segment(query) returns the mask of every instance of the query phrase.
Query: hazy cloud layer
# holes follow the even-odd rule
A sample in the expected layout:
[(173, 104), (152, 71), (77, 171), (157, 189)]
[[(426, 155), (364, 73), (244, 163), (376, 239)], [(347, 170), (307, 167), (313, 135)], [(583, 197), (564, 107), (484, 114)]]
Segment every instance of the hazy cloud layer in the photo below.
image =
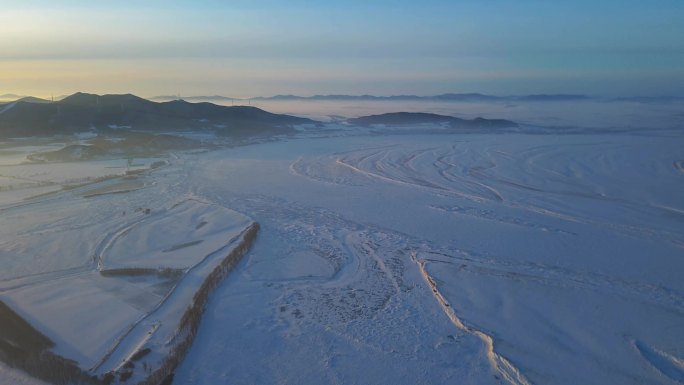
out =
[[(52, 2), (30, 1), (7, 4), (0, 16), (0, 51), (1, 87), (13, 92), (63, 93), (85, 85), (94, 90), (112, 91), (110, 83), (136, 82), (134, 91), (144, 94), (164, 93), (180, 87), (199, 93), (233, 93), (247, 95), (295, 92), (408, 93), (429, 93), (455, 91), (475, 91), (505, 93), (548, 92), (580, 92), (604, 94), (684, 94), (684, 4), (680, 1), (654, 1), (647, 4), (631, 1), (576, 2), (561, 4), (529, 0), (516, 2), (504, 1), (473, 2), (433, 1), (419, 2), (381, 1), (370, 4), (354, 1), (333, 5), (305, 1), (283, 2), (147, 2), (143, 5), (130, 1), (94, 5), (80, 1), (61, 2), (59, 8)], [(84, 73), (84, 79), (72, 78), (72, 73)], [(120, 77), (119, 82), (111, 82), (108, 77)]]

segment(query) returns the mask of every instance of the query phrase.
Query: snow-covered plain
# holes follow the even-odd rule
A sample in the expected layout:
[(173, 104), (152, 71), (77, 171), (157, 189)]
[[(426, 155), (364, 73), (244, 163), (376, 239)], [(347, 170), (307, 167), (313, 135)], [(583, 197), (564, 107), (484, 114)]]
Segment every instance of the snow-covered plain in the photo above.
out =
[[(141, 363), (146, 371), (134, 373), (131, 381), (138, 381), (162, 365), (166, 354), (176, 346), (168, 340), (176, 338), (181, 318), (194, 301), (196, 293), (209, 275), (233, 249), (240, 247), (243, 234), (252, 222), (247, 216), (192, 195), (182, 183), (185, 171), (179, 159), (175, 164), (146, 174), (114, 176), (109, 167), (101, 167), (102, 162), (47, 164), (42, 177), (62, 179), (86, 175), (102, 181), (58, 191), (52, 194), (16, 203), (0, 205), (3, 225), (0, 229), (0, 300), (54, 343), (52, 352), (78, 363), (80, 368), (98, 376), (118, 369), (137, 352), (148, 348), (152, 350)], [(1, 367), (0, 380), (12, 381), (22, 377)], [(105, 164), (123, 165), (120, 170), (127, 171), (126, 160), (112, 160)], [(134, 163), (141, 168), (150, 164), (150, 159)], [(38, 171), (39, 165), (24, 165)], [(176, 182), (183, 186), (179, 191)]]
[[(58, 343), (56, 350), (98, 373), (120, 364), (142, 342), (136, 337), (158, 329), (153, 318), (138, 323), (124, 339), (116, 325), (128, 325), (153, 310), (175, 284), (158, 278), (101, 277), (93, 271), (126, 268), (158, 268), (186, 269), (232, 239), (254, 219), (262, 228), (251, 251), (213, 295), (190, 352), (176, 372), (174, 384), (292, 383), (387, 384), (684, 384), (684, 140), (683, 127), (610, 131), (609, 127), (569, 131), (526, 127), (516, 132), (461, 133), (444, 130), (377, 128), (373, 130), (331, 126), (317, 131), (304, 130), (289, 139), (202, 153), (186, 153), (171, 157), (169, 165), (142, 177), (145, 187), (124, 193), (83, 198), (83, 191), (65, 191), (25, 205), (1, 207), (0, 298)], [(95, 314), (76, 325), (89, 337), (76, 342), (68, 311), (52, 326), (45, 316), (73, 306), (90, 306)], [(98, 360), (112, 343), (117, 337), (121, 348)], [(56, 283), (68, 279), (84, 290), (60, 296), (75, 286)], [(0, 378), (20, 378), (0, 366)], [(171, 302), (184, 309), (188, 296)], [(178, 258), (165, 258), (169, 252), (179, 252)]]
[[(5, 206), (13, 204), (19, 204), (32, 198), (59, 191), (66, 188), (72, 188), (100, 181), (147, 170), (156, 162), (162, 162), (161, 158), (121, 159), (113, 159), (82, 162), (60, 162), (46, 163), (31, 161), (29, 156), (52, 150), (56, 150), (64, 147), (64, 143), (50, 143), (37, 146), (25, 146), (6, 148), (0, 147), (0, 205)], [(97, 185), (98, 190), (107, 187), (113, 189), (111, 181), (108, 187), (101, 184)], [(92, 192), (83, 191), (85, 193), (97, 193), (97, 189)]]
[(546, 135), (528, 134), (412, 135), (300, 140), (259, 145), (209, 154), (192, 166), (197, 194), (217, 200), (260, 221), (263, 234), (241, 269), (229, 277), (210, 308), (190, 355), (176, 375), (176, 383), (470, 383), (603, 384), (678, 383), (684, 373), (684, 286), (680, 277), (684, 267), (684, 174), (679, 166), (684, 156), (682, 131), (641, 131), (621, 134)]

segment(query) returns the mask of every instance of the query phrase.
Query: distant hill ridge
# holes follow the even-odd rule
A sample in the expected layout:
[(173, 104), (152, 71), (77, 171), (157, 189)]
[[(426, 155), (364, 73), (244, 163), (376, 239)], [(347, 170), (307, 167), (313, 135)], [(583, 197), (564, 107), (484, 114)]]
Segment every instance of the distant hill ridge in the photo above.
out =
[(139, 130), (160, 131), (212, 129), (219, 133), (230, 134), (255, 134), (261, 132), (276, 131), (293, 125), (315, 123), (310, 119), (270, 113), (255, 107), (245, 106), (222, 106), (210, 103), (191, 103), (180, 100), (165, 102), (154, 102), (131, 94), (113, 95), (97, 95), (78, 92), (56, 102), (49, 102), (35, 98), (13, 102), (0, 109), (0, 137), (33, 136), (64, 134), (96, 130), (107, 130), (124, 128)]
[[(362, 95), (354, 95), (336, 94), (303, 96), (288, 94), (277, 95), (264, 97), (242, 98), (218, 95), (204, 96), (185, 96), (181, 99), (176, 95), (160, 95), (144, 99), (158, 102), (163, 101), (183, 100), (196, 102), (205, 101), (225, 103), (229, 102), (268, 101), (306, 100), (353, 101), (448, 101), (475, 102), (555, 102), (593, 100), (598, 101), (617, 102), (664, 103), (684, 101), (684, 97), (678, 96), (642, 96), (620, 97), (599, 97), (580, 94), (539, 94), (499, 96), (476, 93), (446, 93), (435, 95), (422, 96), (416, 95), (402, 95), (380, 96), (366, 94)], [(4, 103), (21, 100), (39, 102), (49, 102), (49, 100), (24, 96), (15, 94), (0, 95), (0, 103)], [(53, 98), (56, 102), (72, 96), (63, 95)]]
[[(59, 135), (90, 131), (132, 130), (154, 132), (171, 132), (175, 130), (211, 130), (221, 135), (259, 135), (281, 133), (295, 125), (319, 123), (312, 120), (294, 116), (270, 113), (252, 106), (223, 106), (206, 102), (192, 103), (182, 100), (155, 102), (130, 94), (99, 95), (79, 92), (55, 102), (34, 98), (24, 98), (17, 101), (0, 105), (0, 138)], [(348, 124), (363, 126), (376, 125), (440, 124), (445, 123), (452, 127), (465, 128), (495, 128), (517, 126), (509, 120), (480, 118), (469, 120), (449, 116), (425, 113), (396, 112), (362, 117), (346, 120)]]
[[(187, 100), (239, 101), (250, 100), (367, 100), (371, 101), (376, 100), (392, 100), (399, 101), (404, 100), (409, 101), (413, 100), (454, 101), (513, 101), (517, 100), (524, 101), (551, 101), (574, 100), (581, 100), (590, 99), (590, 97), (585, 95), (561, 94), (545, 95), (547, 94), (515, 96), (496, 96), (477, 93), (448, 93), (428, 96), (408, 95), (376, 96), (367, 94), (361, 95), (350, 95), (338, 94), (324, 95), (302, 96), (287, 94), (289, 95), (278, 95), (267, 97), (241, 98), (236, 98), (216, 95), (212, 96), (193, 96), (183, 97)], [(177, 99), (177, 96), (164, 95), (150, 98), (152, 100), (172, 100)]]
[(348, 120), (347, 122), (351, 124), (364, 126), (381, 125), (408, 125), (431, 124), (446, 124), (454, 128), (497, 128), (518, 127), (517, 123), (508, 120), (500, 119), (494, 119), (476, 118), (471, 120), (458, 118), (457, 117), (427, 113), (398, 112), (394, 113), (387, 113), (383, 114), (366, 116)]
[[(308, 100), (331, 101), (437, 101), (470, 102), (552, 102), (585, 101), (619, 102), (662, 103), (679, 102), (684, 101), (684, 97), (678, 96), (646, 96), (624, 97), (599, 97), (580, 94), (540, 94), (497, 96), (478, 93), (446, 93), (444, 94), (423, 96), (413, 95), (393, 95), (389, 96), (361, 95), (349, 95), (339, 94), (323, 95), (301, 96), (289, 94), (264, 97), (240, 98), (216, 95), (212, 96), (189, 96), (182, 98), (186, 100), (225, 102), (229, 101), (242, 102), (250, 100), (259, 101), (304, 101)], [(162, 101), (178, 99), (178, 96), (152, 96), (150, 100)]]

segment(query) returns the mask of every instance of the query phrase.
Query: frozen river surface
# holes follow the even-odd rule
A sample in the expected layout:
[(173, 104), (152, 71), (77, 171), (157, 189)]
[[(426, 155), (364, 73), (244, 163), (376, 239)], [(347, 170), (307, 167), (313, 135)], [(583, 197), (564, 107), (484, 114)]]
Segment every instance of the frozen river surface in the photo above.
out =
[(438, 384), (674, 384), (684, 382), (684, 172), (684, 136), (675, 130), (568, 135), (511, 133), (431, 135), (383, 135), (291, 140), (217, 151), (185, 159), (182, 180), (174, 187), (246, 215), (261, 223), (261, 233), (251, 252), (214, 294), (191, 352), (176, 374), (174, 384), (279, 383)]

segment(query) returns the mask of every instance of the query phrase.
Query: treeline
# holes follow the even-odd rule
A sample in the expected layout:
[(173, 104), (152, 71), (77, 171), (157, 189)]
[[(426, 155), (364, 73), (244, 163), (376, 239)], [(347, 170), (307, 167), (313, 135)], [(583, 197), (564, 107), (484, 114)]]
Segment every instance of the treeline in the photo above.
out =
[[(131, 356), (131, 361), (115, 373), (107, 373), (101, 379), (82, 370), (75, 361), (62, 357), (48, 350), (54, 346), (54, 342), (33, 327), (4, 303), (0, 300), (0, 360), (10, 367), (19, 369), (38, 379), (57, 385), (105, 385), (118, 382), (123, 384), (132, 377), (135, 366), (133, 361), (139, 361), (151, 351), (148, 347)], [(170, 383), (175, 370), (188, 351), (198, 331), (202, 316), (211, 293), (237, 264), (251, 247), (256, 238), (260, 227), (255, 221), (245, 231), (240, 242), (214, 269), (205, 279), (180, 319), (173, 347), (159, 368), (144, 379), (139, 385), (157, 385)], [(152, 274), (168, 277), (176, 277), (183, 272), (177, 269), (166, 269), (125, 268), (100, 271), (103, 276), (144, 275)], [(148, 371), (149, 367), (144, 363), (143, 370)]]
[[(233, 249), (207, 277), (193, 297), (192, 301), (180, 319), (173, 347), (160, 367), (151, 373), (146, 379), (138, 384), (142, 385), (157, 385), (167, 383), (173, 376), (175, 370), (187, 353), (198, 331), (202, 316), (210, 295), (232, 269), (236, 266), (251, 247), (257, 236), (260, 226), (256, 221), (244, 232), (243, 238), (238, 246)], [(132, 376), (133, 365), (124, 365), (116, 375), (124, 382)]]
[(129, 267), (127, 268), (116, 268), (101, 270), (99, 272), (102, 276), (106, 277), (129, 276), (142, 276), (155, 275), (161, 278), (170, 279), (176, 279), (183, 275), (184, 269), (164, 268), (137, 268)]

